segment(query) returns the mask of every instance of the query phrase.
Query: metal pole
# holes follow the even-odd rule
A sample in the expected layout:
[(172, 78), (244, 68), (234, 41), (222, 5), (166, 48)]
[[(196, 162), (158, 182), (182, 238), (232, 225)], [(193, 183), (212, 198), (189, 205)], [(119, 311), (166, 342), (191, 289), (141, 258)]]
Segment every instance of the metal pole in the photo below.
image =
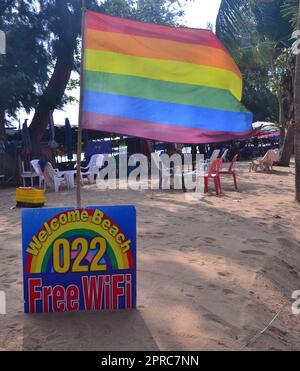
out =
[(82, 116), (83, 86), (83, 80), (84, 62), (85, 54), (84, 56), (85, 44), (85, 21), (86, 5), (86, 1), (82, 0), (82, 23), (81, 30), (82, 40), (81, 57), (80, 90), (80, 100), (79, 107), (78, 124), (77, 147), (77, 174), (76, 178), (77, 188), (77, 193), (76, 197), (77, 201), (77, 207), (80, 208), (82, 207), (81, 192), (81, 155), (82, 133)]

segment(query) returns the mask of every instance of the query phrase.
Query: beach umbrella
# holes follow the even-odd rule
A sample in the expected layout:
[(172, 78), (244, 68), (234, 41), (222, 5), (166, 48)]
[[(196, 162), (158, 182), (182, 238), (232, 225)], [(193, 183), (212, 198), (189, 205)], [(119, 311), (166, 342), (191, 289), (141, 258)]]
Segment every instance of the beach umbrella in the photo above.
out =
[(48, 144), (48, 146), (52, 149), (56, 149), (58, 146), (57, 142), (55, 140), (55, 128), (53, 116), (53, 112), (52, 110), (49, 116), (49, 126), (50, 140)]
[(5, 145), (4, 141), (0, 140), (0, 175), (4, 176), (2, 174), (4, 167), (4, 162), (3, 157), (5, 153)]
[(73, 158), (73, 145), (72, 130), (69, 119), (67, 117), (65, 120), (65, 144), (67, 151), (67, 156), (69, 160), (72, 160)]
[(269, 122), (261, 122), (259, 121), (252, 124), (254, 130), (255, 129), (260, 129), (261, 132), (267, 133), (276, 132), (278, 131), (278, 127), (273, 123)]
[(30, 135), (27, 123), (29, 121), (26, 119), (23, 124), (22, 129), (22, 155), (23, 159), (26, 164), (26, 167), (29, 167), (30, 156), (32, 149)]
[(4, 140), (0, 140), (0, 155), (3, 154), (5, 154), (5, 144)]
[[(1, 137), (0, 142), (0, 175), (2, 175), (2, 173), (4, 165), (4, 160), (2, 158), (5, 153), (5, 143), (3, 138), (3, 141)], [(5, 136), (5, 130), (4, 132), (4, 138)]]
[(23, 154), (26, 156), (30, 154), (31, 152), (31, 143), (29, 131), (27, 123), (29, 121), (26, 119), (23, 124), (22, 129), (22, 134), (23, 150)]
[(88, 130), (83, 130), (82, 132), (83, 140), (85, 147), (88, 145), (89, 141), (89, 139)]

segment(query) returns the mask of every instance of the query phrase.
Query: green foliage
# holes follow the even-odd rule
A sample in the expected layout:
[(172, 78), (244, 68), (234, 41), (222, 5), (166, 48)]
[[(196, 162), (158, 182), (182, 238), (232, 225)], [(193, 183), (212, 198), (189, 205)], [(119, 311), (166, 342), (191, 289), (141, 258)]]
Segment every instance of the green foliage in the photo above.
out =
[(244, 93), (243, 100), (246, 107), (254, 113), (254, 119), (278, 121), (278, 104), (277, 100), (279, 96), (286, 99), (285, 110), (286, 115), (290, 114), (291, 97), (293, 93), (292, 76), (295, 60), (286, 50), (292, 45), (290, 39), (292, 32), (292, 28), (288, 18), (283, 17), (282, 8), (290, 0), (222, 0), (220, 11), (217, 22), (217, 29), (218, 35), (234, 57), (244, 76)]
[(267, 86), (269, 77), (267, 72), (263, 69), (257, 68), (259, 69), (253, 68), (244, 71), (244, 91), (242, 103), (246, 106), (249, 111), (253, 112), (254, 116), (254, 121), (265, 121), (276, 122), (278, 119), (278, 107), (276, 98), (274, 94), (269, 90)]
[(289, 2), (294, 0), (222, 0), (217, 20), (216, 30), (218, 35), (229, 48), (243, 47), (253, 45), (255, 41), (257, 43), (263, 43), (267, 41), (274, 41), (280, 45), (289, 45), (292, 29), (289, 20), (283, 16), (283, 7)]
[(290, 41), (289, 40), (293, 31), (289, 22), (289, 21), (282, 16), (282, 7), (286, 0), (261, 0), (259, 1), (253, 1), (252, 10), (255, 15), (257, 31), (261, 35), (266, 39), (270, 40), (275, 41), (279, 44), (289, 45)]
[(132, 18), (133, 16), (133, 12), (135, 5), (135, 1), (133, 0), (107, 0), (102, 3), (102, 4), (100, 8), (96, 9), (93, 10), (101, 10), (102, 13), (126, 18)]
[(291, 51), (291, 49), (283, 49), (281, 54), (276, 58), (273, 64), (272, 74), (271, 74), (268, 82), (268, 86), (271, 91), (279, 94), (283, 97), (286, 98), (289, 94), (293, 92), (293, 79), (295, 63), (295, 57)]
[(245, 0), (222, 0), (219, 11), (216, 24), (216, 32), (218, 36), (223, 42), (229, 50), (234, 50), (237, 42), (240, 43), (243, 39), (243, 43), (245, 42), (245, 38), (248, 36), (250, 28), (251, 28), (252, 16), (249, 6), (249, 2)]
[[(15, 114), (18, 109), (23, 108), (30, 110), (46, 99), (46, 91), (48, 104), (54, 107), (60, 107), (74, 99), (67, 95), (69, 91), (75, 88), (78, 82), (70, 81), (65, 94), (62, 98), (60, 93), (61, 87), (55, 93), (55, 89), (50, 92), (48, 84), (57, 67), (57, 61), (67, 69), (79, 72), (80, 61), (81, 29), (81, 0), (0, 0), (0, 28), (6, 32), (7, 38), (7, 55), (0, 60), (0, 108), (11, 115)], [(125, 17), (144, 21), (174, 25), (178, 18), (182, 15), (182, 11), (177, 0), (108, 0), (104, 1), (88, 0), (86, 2), (89, 9), (116, 16)]]
[(154, 23), (161, 23), (171, 25), (176, 25), (176, 21), (177, 17), (183, 16), (183, 12), (181, 8), (179, 0), (137, 0), (133, 18), (138, 20), (143, 21)]
[(7, 43), (7, 55), (1, 57), (0, 64), (0, 109), (5, 110), (12, 115), (21, 107), (30, 110), (37, 101), (37, 97), (45, 86), (48, 76), (48, 56), (42, 43), (44, 33), (37, 21), (36, 17), (36, 13), (32, 5), (32, 1), (8, 1), (2, 0), (0, 10), (1, 14), (0, 23), (0, 28), (6, 33)]
[(284, 18), (290, 22), (294, 30), (295, 28), (296, 30), (298, 18), (299, 2), (298, 0), (285, 0), (283, 5), (282, 8), (282, 13)]

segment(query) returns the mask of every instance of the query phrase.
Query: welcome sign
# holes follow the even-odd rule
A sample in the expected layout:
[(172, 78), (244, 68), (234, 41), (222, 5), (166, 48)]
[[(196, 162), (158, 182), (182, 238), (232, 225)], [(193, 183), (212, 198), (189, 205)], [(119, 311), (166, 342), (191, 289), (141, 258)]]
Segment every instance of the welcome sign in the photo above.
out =
[(106, 206), (96, 207), (92, 206), (84, 209), (64, 208), (39, 209), (23, 210), (22, 215), (23, 245), (24, 304), (25, 313), (46, 312), (57, 312), (87, 310), (108, 310), (131, 309), (136, 307), (136, 212), (134, 206)]

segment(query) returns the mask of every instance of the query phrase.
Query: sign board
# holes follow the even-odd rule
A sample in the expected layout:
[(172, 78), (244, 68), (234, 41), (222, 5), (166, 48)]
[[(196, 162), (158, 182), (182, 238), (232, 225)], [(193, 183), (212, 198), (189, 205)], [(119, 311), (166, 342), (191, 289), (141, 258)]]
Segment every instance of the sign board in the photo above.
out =
[(22, 210), (23, 257), (24, 293), (24, 309), (26, 313), (45, 312), (57, 312), (87, 310), (108, 310), (131, 309), (136, 307), (136, 212), (133, 206), (94, 206), (83, 209), (65, 208), (33, 209)]

